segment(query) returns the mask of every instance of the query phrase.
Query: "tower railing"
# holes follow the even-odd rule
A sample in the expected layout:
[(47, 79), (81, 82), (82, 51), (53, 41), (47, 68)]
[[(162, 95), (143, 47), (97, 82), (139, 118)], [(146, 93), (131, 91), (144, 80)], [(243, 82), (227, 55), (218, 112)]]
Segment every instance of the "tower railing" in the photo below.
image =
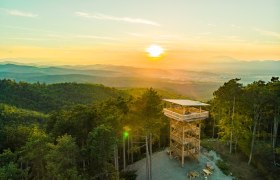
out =
[(191, 112), (188, 114), (182, 114), (171, 110), (167, 108), (163, 108), (165, 109), (163, 111), (165, 115), (173, 119), (180, 121), (193, 121), (199, 119), (204, 119), (209, 117), (209, 112), (207, 111), (195, 112)]

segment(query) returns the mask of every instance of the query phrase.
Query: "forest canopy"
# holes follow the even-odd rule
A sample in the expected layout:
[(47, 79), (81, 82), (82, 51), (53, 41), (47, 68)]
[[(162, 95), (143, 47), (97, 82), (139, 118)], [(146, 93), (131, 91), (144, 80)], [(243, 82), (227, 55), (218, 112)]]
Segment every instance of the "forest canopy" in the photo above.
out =
[[(133, 173), (123, 173), (127, 165), (145, 157), (147, 158), (147, 169), (150, 174), (152, 163), (151, 154), (168, 146), (169, 140), (169, 125), (168, 120), (162, 113), (163, 104), (161, 94), (154, 89), (147, 89), (137, 96), (132, 96), (128, 92), (98, 85), (70, 83), (54, 84), (47, 85), (38, 83), (32, 84), (7, 80), (0, 80), (0, 179), (117, 179), (117, 177), (136, 177)], [(241, 152), (245, 154), (249, 164), (256, 162), (258, 158), (266, 157), (267, 161), (261, 162), (276, 166), (280, 161), (280, 145), (278, 132), (280, 117), (279, 113), (280, 107), (280, 83), (278, 77), (273, 77), (270, 82), (258, 81), (245, 85), (239, 83), (239, 79), (233, 79), (225, 83), (213, 93), (213, 98), (209, 102), (210, 118), (204, 122), (203, 136), (207, 138), (212, 137), (229, 144), (229, 153)], [(137, 144), (133, 142), (140, 142), (143, 144)]]

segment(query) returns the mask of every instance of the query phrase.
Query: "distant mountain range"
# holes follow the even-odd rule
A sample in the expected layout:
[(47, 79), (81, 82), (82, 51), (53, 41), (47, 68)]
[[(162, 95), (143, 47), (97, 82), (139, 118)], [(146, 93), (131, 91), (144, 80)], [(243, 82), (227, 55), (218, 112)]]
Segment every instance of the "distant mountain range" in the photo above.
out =
[(174, 69), (157, 69), (141, 68), (125, 66), (101, 65), (77, 66), (53, 66), (49, 67), (19, 64), (12, 62), (4, 62), (0, 63), (0, 79), (13, 79), (17, 81), (36, 82), (52, 83), (67, 82), (90, 83), (103, 84), (106, 86), (121, 88), (141, 88), (152, 87), (170, 91), (177, 93), (196, 99), (202, 100), (209, 99), (211, 96), (213, 91), (215, 90), (226, 81), (232, 78), (241, 78), (243, 83), (249, 83), (256, 80), (270, 80), (272, 76), (280, 76), (280, 61), (256, 61), (252, 62), (234, 61), (229, 61), (231, 62), (219, 63), (220, 64), (210, 63), (201, 71)]

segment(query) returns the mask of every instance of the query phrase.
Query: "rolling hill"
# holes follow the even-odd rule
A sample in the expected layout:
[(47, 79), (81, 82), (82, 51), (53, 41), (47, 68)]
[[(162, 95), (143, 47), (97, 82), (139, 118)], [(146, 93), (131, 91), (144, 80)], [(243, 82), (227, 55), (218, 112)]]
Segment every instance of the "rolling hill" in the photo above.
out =
[(266, 81), (270, 80), (272, 76), (280, 76), (280, 61), (255, 61), (251, 62), (237, 61), (225, 61), (227, 62), (217, 64), (213, 63), (205, 64), (199, 71), (191, 69), (186, 70), (178, 69), (161, 69), (141, 68), (125, 66), (102, 65), (76, 66), (60, 66), (56, 67), (52, 66), (48, 67), (42, 66), (26, 65), (8, 62), (10, 63), (1, 62), (0, 67), (0, 79), (12, 79), (18, 81), (23, 81), (33, 83), (39, 82), (48, 84), (57, 83), (63, 83), (70, 82), (83, 83), (102, 84), (106, 86), (118, 88), (147, 88), (151, 87), (183, 95), (193, 99), (204, 100), (211, 98), (212, 92), (226, 81), (233, 78), (241, 78), (241, 82), (245, 84), (254, 81), (262, 79)]

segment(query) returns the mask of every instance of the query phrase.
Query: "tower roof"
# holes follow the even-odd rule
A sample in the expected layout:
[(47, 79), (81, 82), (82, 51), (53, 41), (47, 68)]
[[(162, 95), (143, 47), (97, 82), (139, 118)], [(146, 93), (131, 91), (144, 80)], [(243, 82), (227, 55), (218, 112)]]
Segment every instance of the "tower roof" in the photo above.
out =
[(171, 103), (180, 105), (185, 106), (208, 106), (209, 104), (204, 103), (197, 101), (190, 100), (186, 99), (163, 99), (164, 101), (169, 102)]

